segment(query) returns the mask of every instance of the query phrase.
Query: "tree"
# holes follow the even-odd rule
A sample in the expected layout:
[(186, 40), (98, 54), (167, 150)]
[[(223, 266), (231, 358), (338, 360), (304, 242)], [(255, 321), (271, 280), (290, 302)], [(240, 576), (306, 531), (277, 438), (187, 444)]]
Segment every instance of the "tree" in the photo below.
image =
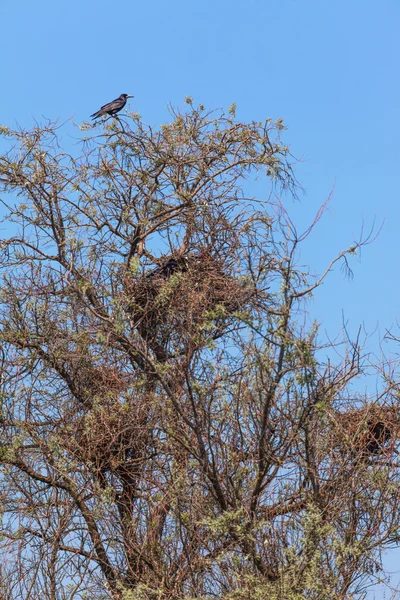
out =
[[(273, 192), (277, 185), (296, 193), (289, 149), (281, 140), (283, 122), (237, 123), (233, 108), (225, 115), (191, 105), (186, 112), (173, 112), (171, 122), (154, 131), (137, 116), (108, 120), (99, 131), (85, 124), (89, 134), (76, 154), (67, 154), (60, 146), (58, 124), (49, 122), (30, 131), (1, 129), (11, 148), (0, 160), (0, 179), (10, 236), (1, 242), (0, 340), (2, 345), (1, 398), (2, 597), (10, 599), (162, 599), (335, 598), (358, 597), (379, 568), (379, 552), (399, 539), (399, 489), (396, 462), (397, 426), (397, 387), (387, 372), (384, 387), (376, 397), (354, 393), (355, 382), (363, 376), (368, 362), (358, 339), (333, 349), (306, 315), (306, 303), (336, 262), (346, 262), (358, 244), (338, 255), (319, 278), (297, 266), (298, 249), (319, 219), (301, 236)], [(247, 197), (248, 182), (258, 175), (271, 183), (269, 201)]]

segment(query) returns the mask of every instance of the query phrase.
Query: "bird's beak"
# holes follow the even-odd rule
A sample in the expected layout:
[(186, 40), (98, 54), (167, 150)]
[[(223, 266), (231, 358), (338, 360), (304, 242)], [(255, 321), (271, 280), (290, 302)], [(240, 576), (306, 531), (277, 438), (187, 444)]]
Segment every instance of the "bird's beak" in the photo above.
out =
[(127, 96), (128, 98), (132, 98), (135, 96), (131, 95), (128, 94)]

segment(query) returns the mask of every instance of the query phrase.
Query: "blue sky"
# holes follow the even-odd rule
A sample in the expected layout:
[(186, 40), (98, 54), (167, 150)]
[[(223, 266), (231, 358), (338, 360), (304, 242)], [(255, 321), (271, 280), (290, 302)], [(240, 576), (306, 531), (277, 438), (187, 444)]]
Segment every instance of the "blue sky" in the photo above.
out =
[[(5, 0), (0, 6), (2, 73), (2, 92), (0, 96), (0, 124), (28, 127), (41, 117), (84, 120), (101, 105), (123, 92), (136, 95), (129, 107), (141, 113), (145, 121), (155, 125), (167, 120), (167, 102), (181, 107), (186, 94), (210, 108), (225, 107), (236, 101), (239, 120), (283, 117), (288, 128), (285, 139), (300, 160), (295, 171), (307, 194), (289, 208), (299, 223), (305, 226), (334, 187), (330, 208), (310, 240), (302, 258), (317, 273), (331, 257), (358, 238), (362, 224), (367, 231), (375, 221), (377, 230), (383, 222), (383, 228), (377, 240), (363, 250), (362, 259), (353, 261), (354, 280), (349, 282), (337, 268), (310, 305), (310, 315), (319, 319), (333, 336), (345, 316), (353, 332), (363, 323), (369, 332), (383, 332), (400, 317), (398, 272), (400, 205), (398, 178), (400, 155), (399, 109), (400, 105), (400, 4), (398, 0), (273, 0), (205, 0), (198, 2), (180, 0), (137, 2), (130, 0), (115, 2), (78, 0), (60, 1)], [(390, 553), (387, 565), (394, 571), (400, 552)], [(371, 350), (378, 350), (377, 334), (371, 339)], [(375, 598), (383, 598), (383, 592), (377, 590)]]

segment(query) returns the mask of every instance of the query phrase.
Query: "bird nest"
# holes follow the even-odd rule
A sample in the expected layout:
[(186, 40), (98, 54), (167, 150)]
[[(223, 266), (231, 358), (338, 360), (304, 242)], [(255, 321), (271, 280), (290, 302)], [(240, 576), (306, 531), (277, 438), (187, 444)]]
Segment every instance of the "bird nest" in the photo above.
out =
[(104, 364), (94, 364), (86, 354), (82, 355), (80, 351), (72, 352), (65, 351), (63, 354), (63, 368), (70, 382), (70, 388), (76, 398), (85, 405), (92, 406), (96, 398), (114, 398), (129, 386), (128, 376), (115, 367)]
[(63, 445), (66, 451), (78, 462), (88, 465), (99, 474), (113, 473), (118, 475), (125, 474), (135, 475), (144, 461), (145, 451), (151, 431), (151, 426), (149, 422), (149, 410), (136, 403), (131, 405), (108, 401), (103, 403), (81, 417), (71, 425), (65, 429), (63, 437)]
[(80, 365), (74, 376), (76, 380), (85, 392), (95, 396), (103, 395), (114, 396), (122, 391), (126, 387), (127, 383), (126, 378), (124, 378), (118, 370), (109, 366), (94, 366), (88, 363)]
[(379, 455), (389, 456), (395, 452), (395, 448), (400, 432), (398, 412), (394, 408), (369, 404), (364, 407), (343, 412), (334, 411), (329, 417), (329, 427), (328, 442), (331, 449), (339, 450), (341, 454), (345, 455), (371, 457)]
[(158, 337), (160, 345), (165, 336), (186, 336), (219, 327), (233, 318), (234, 314), (247, 308), (255, 291), (247, 284), (224, 272), (221, 262), (209, 255), (192, 255), (181, 257), (171, 257), (151, 272), (135, 279), (124, 278), (124, 291), (128, 309), (139, 332), (147, 341)]

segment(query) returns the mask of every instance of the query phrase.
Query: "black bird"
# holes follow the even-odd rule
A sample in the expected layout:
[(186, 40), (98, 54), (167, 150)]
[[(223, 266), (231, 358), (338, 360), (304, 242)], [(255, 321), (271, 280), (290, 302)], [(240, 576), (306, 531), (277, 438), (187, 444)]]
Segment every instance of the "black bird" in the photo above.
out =
[(381, 421), (377, 421), (376, 423), (369, 421), (368, 424), (368, 429), (369, 427), (366, 449), (369, 454), (373, 454), (375, 455), (381, 453), (383, 450), (385, 445), (391, 438), (392, 434), (390, 428), (386, 424)]
[(147, 274), (147, 278), (155, 279), (159, 279), (161, 278), (165, 279), (169, 279), (173, 274), (180, 270), (184, 272), (188, 270), (187, 269), (185, 262), (180, 261), (180, 262), (171, 257), (168, 261), (161, 266), (159, 266), (154, 269)]
[(118, 98), (102, 106), (100, 110), (99, 110), (90, 116), (95, 119), (105, 114), (113, 115), (120, 111), (124, 107), (126, 103), (128, 98), (132, 98), (134, 96), (127, 94), (121, 94)]

